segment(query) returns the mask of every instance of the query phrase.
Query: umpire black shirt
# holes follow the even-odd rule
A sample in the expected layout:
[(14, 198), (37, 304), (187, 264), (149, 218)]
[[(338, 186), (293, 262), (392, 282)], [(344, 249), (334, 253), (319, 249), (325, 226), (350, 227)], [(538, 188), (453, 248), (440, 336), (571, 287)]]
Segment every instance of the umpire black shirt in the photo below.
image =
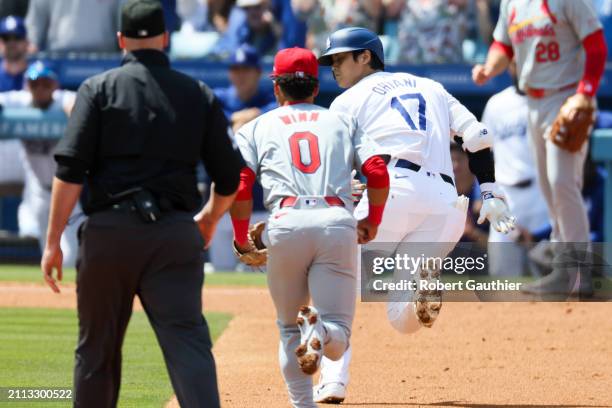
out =
[(199, 160), (203, 160), (207, 172), (215, 183), (215, 191), (222, 195), (231, 195), (239, 184), (239, 173), (244, 164), (242, 157), (228, 136), (228, 125), (223, 110), (212, 92), (206, 85), (170, 68), (169, 60), (163, 52), (155, 50), (140, 50), (126, 54), (120, 67), (88, 79), (79, 88), (74, 109), (69, 119), (66, 131), (55, 152), (55, 158), (58, 163), (57, 177), (65, 182), (82, 184), (86, 178), (91, 192), (84, 212), (90, 213), (107, 207), (117, 201), (113, 196), (135, 187), (145, 187), (158, 198), (162, 207), (195, 212), (201, 205), (201, 196), (197, 190), (196, 165)]

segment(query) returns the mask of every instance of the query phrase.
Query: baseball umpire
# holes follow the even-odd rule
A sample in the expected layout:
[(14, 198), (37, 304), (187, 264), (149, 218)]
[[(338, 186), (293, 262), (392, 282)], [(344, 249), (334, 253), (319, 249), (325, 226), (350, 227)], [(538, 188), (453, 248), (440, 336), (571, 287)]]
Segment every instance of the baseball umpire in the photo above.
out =
[[(138, 295), (161, 346), (171, 381), (182, 407), (219, 407), (219, 398), (209, 330), (202, 313), (203, 248), (212, 238), (217, 221), (232, 203), (244, 162), (228, 137), (228, 125), (221, 107), (207, 86), (171, 69), (163, 50), (168, 42), (161, 4), (152, 0), (129, 0), (122, 9), (121, 31), (118, 35), (119, 46), (125, 50), (122, 66), (86, 80), (79, 89), (74, 110), (55, 155), (58, 167), (53, 183), (51, 211), (46, 245), (41, 266), (47, 283), (54, 291), (59, 292), (56, 279), (62, 279), (60, 237), (85, 181), (91, 191), (84, 211), (91, 216), (80, 228), (80, 243), (77, 264), (77, 291), (79, 334), (74, 373), (75, 407), (113, 407), (117, 405), (121, 373), (121, 346), (131, 314), (134, 296)], [(194, 217), (201, 204), (196, 182), (196, 164), (201, 158), (214, 182), (214, 190), (207, 205)]]
[[(476, 65), (472, 71), (474, 83), (481, 85), (507, 68), (512, 58), (516, 58), (520, 88), (528, 95), (529, 129), (530, 139), (536, 160), (541, 189), (546, 200), (553, 225), (552, 242), (570, 243), (572, 248), (579, 248), (572, 244), (589, 242), (589, 228), (586, 210), (581, 194), (584, 164), (588, 147), (587, 141), (594, 121), (595, 96), (604, 69), (607, 51), (601, 24), (590, 0), (502, 0), (500, 17), (494, 32), (494, 40), (484, 65)], [(589, 296), (593, 291), (590, 273), (584, 271), (576, 287), (567, 269), (555, 269), (552, 274), (531, 285), (524, 285), (523, 290), (538, 294), (567, 294), (575, 287), (574, 295)], [(559, 255), (566, 245), (556, 245), (556, 251)]]

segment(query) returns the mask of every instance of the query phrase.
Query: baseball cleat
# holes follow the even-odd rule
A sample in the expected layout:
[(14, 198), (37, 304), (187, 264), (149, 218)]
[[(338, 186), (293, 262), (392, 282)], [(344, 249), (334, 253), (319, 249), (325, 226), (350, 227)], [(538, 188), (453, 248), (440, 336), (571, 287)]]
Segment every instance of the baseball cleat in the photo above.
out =
[(316, 372), (320, 364), (323, 354), (324, 328), (317, 310), (311, 306), (302, 306), (299, 311), (296, 322), (300, 330), (301, 335), (300, 344), (295, 351), (300, 369), (306, 374), (311, 375)]
[[(431, 328), (437, 317), (442, 306), (441, 296), (442, 298), (442, 291), (437, 289), (431, 290), (418, 284), (417, 290), (415, 293), (415, 311), (418, 319), (422, 326)], [(420, 273), (420, 280), (427, 283), (428, 285), (439, 281), (440, 273), (438, 270), (432, 269), (422, 269)]]
[(313, 399), (316, 403), (339, 404), (344, 401), (346, 394), (346, 388), (344, 384), (337, 382), (333, 382), (331, 383), (319, 384), (313, 387)]

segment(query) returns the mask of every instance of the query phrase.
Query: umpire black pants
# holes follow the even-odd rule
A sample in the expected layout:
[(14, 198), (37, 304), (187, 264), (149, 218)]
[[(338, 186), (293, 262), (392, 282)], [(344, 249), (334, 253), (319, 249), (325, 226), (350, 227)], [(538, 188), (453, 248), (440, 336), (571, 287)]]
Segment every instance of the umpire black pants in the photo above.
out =
[(203, 256), (203, 240), (190, 214), (177, 212), (165, 213), (161, 220), (152, 224), (143, 222), (135, 212), (107, 211), (93, 214), (81, 227), (79, 253), (77, 264), (77, 292), (79, 327), (79, 340), (76, 352), (74, 376), (75, 407), (116, 407), (121, 379), (121, 350), (125, 332), (131, 315), (134, 296), (138, 295), (159, 342), (173, 387), (182, 408), (200, 407), (213, 408), (220, 406), (214, 360), (211, 350), (211, 341), (207, 323), (202, 314)]

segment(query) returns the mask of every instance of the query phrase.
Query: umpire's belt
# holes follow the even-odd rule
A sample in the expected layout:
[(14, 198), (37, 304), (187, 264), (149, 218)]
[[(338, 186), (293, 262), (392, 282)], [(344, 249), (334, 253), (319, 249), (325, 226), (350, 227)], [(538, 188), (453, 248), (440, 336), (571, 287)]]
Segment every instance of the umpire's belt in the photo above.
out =
[(564, 91), (576, 88), (578, 83), (574, 83), (567, 85), (560, 88), (545, 89), (535, 88), (526, 87), (524, 91), (529, 97), (536, 99), (540, 99), (554, 94), (558, 92)]
[[(403, 159), (397, 159), (397, 160), (394, 166), (395, 167), (403, 168), (411, 170), (416, 172), (420, 172), (421, 166), (410, 161)], [(444, 181), (454, 186), (454, 182), (452, 178), (452, 177), (442, 173), (439, 173), (439, 174), (443, 181)], [(434, 174), (436, 173), (429, 172), (427, 173)]]
[(280, 203), (280, 208), (291, 207), (295, 207), (299, 199), (300, 208), (320, 208), (322, 203), (321, 200), (322, 200), (327, 204), (323, 207), (332, 206), (337, 206), (344, 207), (344, 203), (340, 198), (336, 196), (314, 197), (307, 197), (287, 196), (282, 199)]

